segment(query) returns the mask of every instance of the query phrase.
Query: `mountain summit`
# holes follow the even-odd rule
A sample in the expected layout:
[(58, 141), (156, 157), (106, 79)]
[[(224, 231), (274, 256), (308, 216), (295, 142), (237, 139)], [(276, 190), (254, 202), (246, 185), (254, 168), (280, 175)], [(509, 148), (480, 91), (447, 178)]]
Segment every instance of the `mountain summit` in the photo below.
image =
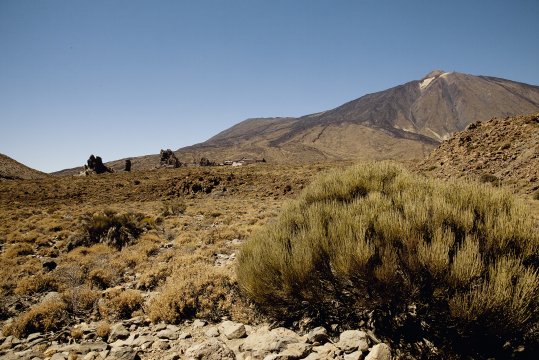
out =
[(257, 157), (276, 162), (289, 161), (308, 161), (350, 159), (408, 159), (422, 157), (444, 140), (473, 122), (498, 117), (539, 112), (539, 87), (494, 77), (480, 76), (435, 70), (420, 80), (416, 80), (379, 92), (366, 95), (330, 110), (297, 118), (248, 119), (216, 135), (205, 142), (177, 150), (182, 158), (196, 158), (205, 157), (221, 161), (226, 158)]

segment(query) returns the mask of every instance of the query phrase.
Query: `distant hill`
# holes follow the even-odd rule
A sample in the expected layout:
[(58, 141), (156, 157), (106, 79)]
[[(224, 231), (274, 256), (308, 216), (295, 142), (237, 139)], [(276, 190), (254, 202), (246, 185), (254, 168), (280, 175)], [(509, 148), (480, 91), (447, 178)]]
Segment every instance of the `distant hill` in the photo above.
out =
[(539, 190), (539, 112), (533, 115), (499, 118), (494, 118), (484, 122), (477, 122), (470, 125), (466, 130), (457, 133), (450, 139), (445, 141), (418, 165), (418, 169), (427, 174), (441, 178), (471, 177), (486, 182), (497, 184), (503, 184), (513, 188), (518, 192), (529, 193)]
[(271, 162), (299, 161), (379, 159), (411, 159), (424, 157), (442, 141), (449, 138), (454, 132), (462, 130), (473, 121), (489, 119), (493, 117), (532, 113), (539, 110), (539, 87), (494, 77), (480, 76), (436, 70), (420, 80), (415, 80), (387, 90), (367, 95), (331, 110), (296, 118), (248, 119), (222, 132), (202, 143), (179, 149), (177, 153), (181, 159), (199, 158), (203, 156), (217, 161), (245, 157), (265, 158)]
[(44, 178), (48, 176), (47, 174), (31, 168), (26, 166), (7, 156), (0, 153), (0, 180), (28, 179), (37, 179)]

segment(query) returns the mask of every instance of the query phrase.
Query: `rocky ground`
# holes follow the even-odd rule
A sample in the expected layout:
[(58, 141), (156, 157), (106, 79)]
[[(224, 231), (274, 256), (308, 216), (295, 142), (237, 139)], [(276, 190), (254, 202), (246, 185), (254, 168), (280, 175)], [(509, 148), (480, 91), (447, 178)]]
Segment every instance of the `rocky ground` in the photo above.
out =
[(471, 124), (467, 129), (454, 135), (429, 154), (429, 156), (419, 164), (418, 170), (428, 175), (446, 179), (466, 177), (478, 179), (483, 182), (487, 182), (512, 188), (518, 193), (530, 194), (539, 190), (539, 114), (502, 118), (494, 118), (488, 121)]
[[(166, 359), (264, 359), (268, 360), (287, 359), (346, 359), (387, 360), (391, 359), (391, 350), (389, 346), (381, 342), (370, 332), (358, 330), (347, 330), (334, 337), (330, 337), (327, 330), (321, 326), (303, 334), (281, 327), (271, 328), (268, 324), (251, 326), (231, 321), (223, 321), (217, 324), (208, 324), (202, 320), (188, 321), (180, 325), (152, 324), (145, 317), (136, 317), (111, 325), (109, 336), (99, 337), (98, 323), (80, 323), (69, 335), (65, 332), (45, 334), (34, 333), (23, 339), (16, 339), (11, 336), (0, 338), (0, 356), (5, 359), (49, 359), (53, 360), (74, 359), (92, 360), (97, 359)], [(77, 339), (73, 339), (73, 334), (77, 334)]]

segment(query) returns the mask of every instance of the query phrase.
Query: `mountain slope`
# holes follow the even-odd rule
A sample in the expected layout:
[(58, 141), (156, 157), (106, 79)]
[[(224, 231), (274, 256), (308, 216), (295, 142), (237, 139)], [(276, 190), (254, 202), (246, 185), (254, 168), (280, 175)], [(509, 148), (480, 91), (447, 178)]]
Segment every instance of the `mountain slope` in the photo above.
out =
[(48, 175), (42, 172), (33, 169), (28, 167), (5, 155), (0, 154), (0, 180), (25, 179), (38, 179), (47, 177)]
[(445, 141), (417, 166), (418, 170), (426, 174), (440, 178), (448, 178), (469, 177), (486, 182), (501, 184), (512, 187), (518, 192), (531, 193), (539, 189), (539, 113), (532, 115), (491, 119), (485, 122), (478, 122), (470, 125), (468, 129), (457, 133), (450, 139)]
[(296, 118), (248, 119), (216, 135), (205, 142), (177, 150), (183, 159), (206, 157), (220, 161), (226, 158), (253, 157), (264, 157), (273, 162), (292, 161), (307, 161), (345, 159), (409, 159), (423, 157), (441, 141), (450, 137), (454, 132), (463, 130), (467, 125), (477, 120), (484, 120), (497, 116), (505, 116), (535, 112), (539, 110), (539, 87), (498, 78), (457, 73), (448, 73), (438, 70), (430, 73), (423, 79), (409, 82), (387, 90), (367, 95), (331, 110)]

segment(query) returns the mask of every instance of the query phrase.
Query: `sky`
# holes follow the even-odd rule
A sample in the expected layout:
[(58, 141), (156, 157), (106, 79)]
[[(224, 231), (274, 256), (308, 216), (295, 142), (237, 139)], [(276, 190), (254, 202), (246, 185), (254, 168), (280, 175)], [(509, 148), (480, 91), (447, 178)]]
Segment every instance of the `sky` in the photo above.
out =
[(420, 79), (434, 69), (500, 77), (539, 86), (539, 0), (498, 1), (340, 0), (104, 0), (0, 0), (0, 152), (39, 171), (50, 172), (83, 165), (90, 154), (100, 155), (104, 161), (157, 153), (162, 149), (175, 149), (201, 142), (247, 118), (260, 117), (300, 116), (334, 108), (348, 101), (410, 81)]

